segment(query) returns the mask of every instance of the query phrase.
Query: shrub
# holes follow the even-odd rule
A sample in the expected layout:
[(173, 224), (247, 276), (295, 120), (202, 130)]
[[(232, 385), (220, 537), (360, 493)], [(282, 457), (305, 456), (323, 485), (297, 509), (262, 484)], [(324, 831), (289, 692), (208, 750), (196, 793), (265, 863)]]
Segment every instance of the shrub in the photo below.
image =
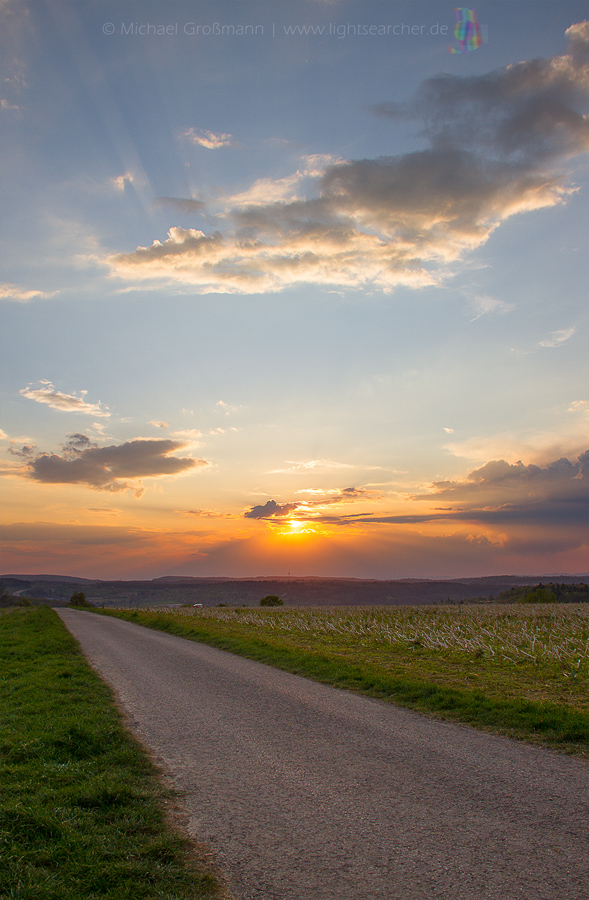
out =
[(276, 595), (268, 595), (260, 600), (260, 606), (271, 607), (281, 606), (284, 605), (284, 601), (280, 597)]

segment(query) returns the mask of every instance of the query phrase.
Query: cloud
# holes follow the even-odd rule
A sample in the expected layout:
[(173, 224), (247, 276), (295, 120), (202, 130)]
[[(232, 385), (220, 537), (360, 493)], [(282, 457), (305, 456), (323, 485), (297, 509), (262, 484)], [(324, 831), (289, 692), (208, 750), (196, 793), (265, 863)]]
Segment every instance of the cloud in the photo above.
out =
[(576, 326), (573, 327), (552, 332), (552, 338), (545, 340), (539, 342), (538, 346), (542, 347), (551, 348), (559, 346), (571, 338), (576, 332)]
[(214, 133), (210, 131), (201, 131), (198, 133), (192, 127), (183, 132), (181, 136), (188, 139), (193, 143), (208, 149), (218, 149), (224, 147), (233, 146), (234, 142), (231, 134), (219, 133)]
[(63, 453), (71, 455), (76, 455), (82, 451), (98, 445), (89, 438), (86, 434), (80, 433), (74, 433), (69, 435), (67, 440), (63, 447)]
[(473, 471), (462, 481), (434, 482), (427, 493), (414, 496), (412, 500), (436, 504), (429, 513), (376, 516), (369, 514), (362, 516), (323, 517), (322, 521), (334, 524), (417, 524), (437, 521), (452, 522), (466, 522), (504, 527), (518, 525), (546, 527), (550, 529), (569, 527), (574, 530), (586, 529), (589, 522), (589, 449), (574, 462), (564, 457), (541, 466), (519, 462), (511, 464), (504, 460), (494, 460)]
[(137, 182), (137, 177), (131, 172), (127, 172), (122, 175), (110, 179), (110, 182), (116, 190), (123, 192), (127, 186), (132, 185)]
[(202, 433), (197, 429), (185, 429), (181, 430), (173, 431), (172, 436), (192, 442), (197, 441), (202, 437)]
[(320, 525), (352, 529), (355, 534), (369, 529), (370, 534), (393, 527), (401, 540), (407, 526), (413, 534), (439, 533), (441, 527), (447, 534), (456, 529), (464, 538), (474, 542), (483, 541), (504, 548), (511, 553), (553, 553), (576, 550), (589, 543), (589, 449), (574, 462), (564, 457), (541, 466), (519, 462), (511, 464), (504, 460), (494, 460), (473, 471), (464, 480), (434, 482), (426, 493), (404, 499), (429, 504), (428, 512), (410, 511), (405, 513), (377, 515), (371, 512), (321, 515), (312, 520)]
[(478, 463), (482, 465), (490, 459), (505, 459), (514, 460), (525, 458), (528, 462), (544, 465), (551, 460), (564, 456), (577, 457), (588, 446), (589, 433), (586, 413), (589, 407), (582, 401), (576, 401), (571, 405), (563, 405), (559, 415), (556, 409), (553, 423), (545, 422), (543, 429), (499, 432), (500, 433), (477, 435), (460, 440), (452, 440), (442, 445), (444, 449), (456, 457), (468, 460), (471, 465)]
[(488, 295), (482, 294), (476, 294), (470, 301), (471, 310), (475, 313), (471, 321), (475, 321), (486, 315), (503, 314), (508, 313), (514, 309), (514, 305)]
[(8, 448), (7, 452), (12, 455), (25, 459), (30, 459), (35, 452), (36, 448), (33, 444), (25, 444), (19, 448), (15, 448), (13, 445)]
[(11, 104), (7, 99), (3, 98), (0, 101), (0, 111), (19, 111), (20, 107), (17, 105)]
[(164, 421), (150, 420), (149, 424), (153, 426), (161, 429), (165, 429), (169, 427), (169, 423), (168, 423)]
[(43, 386), (37, 387), (30, 385), (20, 391), (23, 396), (62, 411), (87, 414), (98, 417), (110, 417), (111, 413), (107, 409), (103, 409), (100, 402), (92, 404), (85, 401), (86, 390), (80, 392), (80, 397), (73, 394), (67, 394), (57, 390), (51, 382), (46, 380), (41, 380), (37, 384)]
[(39, 290), (27, 290), (17, 285), (6, 283), (0, 284), (0, 300), (8, 300), (20, 302), (26, 302), (35, 299), (44, 299), (54, 296), (56, 292), (46, 292)]
[(269, 500), (266, 504), (255, 506), (243, 514), (245, 518), (260, 519), (264, 519), (276, 517), (283, 517), (287, 515), (298, 507), (299, 503), (278, 504), (273, 500)]
[(563, 457), (544, 466), (526, 465), (520, 461), (512, 465), (504, 460), (494, 460), (471, 472), (464, 481), (456, 482), (449, 481), (433, 483), (434, 493), (416, 498), (441, 501), (461, 504), (460, 512), (475, 509), (480, 512), (484, 510), (512, 510), (523, 505), (530, 508), (542, 504), (564, 503), (579, 504), (585, 507), (585, 513), (589, 513), (589, 449), (574, 463)]
[(349, 487), (341, 489), (333, 489), (329, 491), (321, 489), (310, 489), (300, 490), (294, 493), (312, 495), (307, 499), (283, 504), (279, 504), (272, 500), (267, 501), (264, 505), (256, 505), (244, 514), (244, 518), (264, 519), (283, 518), (287, 516), (298, 519), (315, 518), (321, 517), (320, 510), (329, 506), (372, 500), (380, 496), (377, 492), (358, 487)]
[[(377, 110), (383, 117), (418, 119), (429, 147), (403, 155), (335, 162), (318, 157), (282, 180), (260, 179), (239, 195), (227, 199), (219, 212), (228, 227), (210, 234), (194, 229), (171, 228), (166, 239), (130, 253), (112, 255), (108, 260), (114, 274), (133, 281), (158, 279), (174, 287), (188, 286), (201, 292), (271, 293), (301, 283), (356, 288), (369, 286), (387, 292), (399, 285), (414, 287), (441, 284), (450, 263), (481, 246), (502, 222), (514, 215), (563, 203), (572, 191), (562, 163), (589, 150), (589, 122), (580, 109), (589, 96), (589, 23), (580, 23), (567, 29), (568, 51), (560, 56), (518, 63), (478, 77), (441, 75), (424, 82), (409, 105), (382, 104)], [(230, 141), (230, 135), (197, 134), (190, 128), (184, 135), (203, 146), (224, 146)], [(510, 309), (505, 302), (481, 296), (475, 309), (477, 316)], [(299, 196), (303, 175), (311, 183), (306, 196)]]
[(142, 485), (136, 481), (140, 478), (179, 474), (188, 470), (208, 465), (207, 461), (190, 457), (177, 458), (171, 454), (186, 447), (186, 443), (182, 441), (138, 439), (119, 445), (97, 447), (84, 435), (71, 435), (61, 455), (41, 453), (28, 465), (27, 476), (36, 481), (48, 484), (83, 484), (100, 490), (119, 491), (131, 489), (138, 495), (143, 490)]
[(221, 513), (214, 510), (206, 509), (186, 509), (184, 510), (176, 510), (176, 512), (182, 515), (191, 516), (198, 518), (226, 518), (233, 519), (237, 517), (230, 513)]
[(265, 519), (276, 517), (280, 518), (287, 516), (292, 512), (300, 509), (302, 504), (299, 502), (295, 502), (283, 504), (278, 504), (273, 500), (269, 500), (266, 504), (254, 506), (244, 514), (244, 518)]
[(315, 179), (321, 176), (328, 165), (334, 165), (343, 161), (328, 154), (314, 154), (302, 157), (300, 166), (295, 173), (278, 179), (266, 178), (261, 178), (255, 181), (246, 191), (224, 198), (224, 202), (229, 208), (238, 209), (244, 207), (253, 207), (281, 202), (291, 202), (304, 199), (300, 193), (301, 183), (306, 179)]
[(287, 461), (291, 467), (284, 469), (280, 469), (272, 470), (266, 474), (288, 474), (317, 469), (350, 469), (355, 467), (351, 464), (347, 464), (327, 459), (314, 459), (309, 461), (303, 462)]

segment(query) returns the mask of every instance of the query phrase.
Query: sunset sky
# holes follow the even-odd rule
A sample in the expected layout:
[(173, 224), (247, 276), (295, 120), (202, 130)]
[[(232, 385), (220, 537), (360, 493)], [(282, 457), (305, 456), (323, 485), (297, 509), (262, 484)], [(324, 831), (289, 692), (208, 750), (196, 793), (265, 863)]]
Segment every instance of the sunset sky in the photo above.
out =
[(453, 3), (325, 0), (114, 2), (108, 0), (0, 0), (2, 201), (0, 490), (3, 573), (49, 573), (123, 579), (179, 575), (311, 575), (392, 578), (589, 572), (589, 2), (481, 2), (474, 6), (481, 44), (470, 49), (459, 43)]

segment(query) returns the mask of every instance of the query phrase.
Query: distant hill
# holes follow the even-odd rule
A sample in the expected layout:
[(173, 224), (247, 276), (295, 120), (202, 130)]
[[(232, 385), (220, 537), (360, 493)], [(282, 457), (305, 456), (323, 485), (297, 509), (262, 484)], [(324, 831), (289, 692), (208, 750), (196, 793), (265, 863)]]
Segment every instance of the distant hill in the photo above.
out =
[(96, 583), (99, 579), (89, 579), (81, 577), (46, 574), (33, 574), (29, 575), (15, 574), (7, 574), (5, 575), (0, 575), (0, 580), (14, 580), (23, 581), (29, 583), (45, 581), (46, 582), (73, 583)]
[(123, 581), (92, 580), (70, 576), (44, 575), (3, 575), (0, 579), (6, 589), (21, 597), (44, 598), (52, 605), (63, 605), (69, 601), (74, 584), (82, 586), (88, 600), (97, 605), (126, 606), (161, 606), (199, 603), (208, 606), (226, 605), (231, 606), (258, 606), (261, 599), (268, 594), (278, 595), (287, 606), (411, 605), (464, 602), (474, 600), (490, 601), (507, 591), (526, 585), (530, 586), (557, 581), (561, 584), (573, 584), (588, 580), (582, 576), (517, 576), (509, 575), (454, 579), (414, 579), (384, 580), (372, 579), (287, 576), (283, 577), (265, 576), (243, 578), (183, 576), (167, 576), (151, 580)]

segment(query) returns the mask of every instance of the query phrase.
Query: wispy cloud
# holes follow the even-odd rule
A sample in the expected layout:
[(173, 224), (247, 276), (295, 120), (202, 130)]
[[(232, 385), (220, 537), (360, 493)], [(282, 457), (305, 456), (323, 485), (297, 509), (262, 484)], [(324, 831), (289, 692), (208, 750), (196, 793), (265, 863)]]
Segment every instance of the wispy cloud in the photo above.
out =
[(137, 182), (137, 176), (132, 172), (129, 171), (121, 175), (111, 178), (110, 182), (115, 189), (121, 192), (124, 192), (125, 188)]
[(224, 201), (227, 208), (237, 210), (244, 207), (261, 206), (277, 203), (290, 203), (305, 199), (300, 190), (302, 183), (306, 180), (319, 178), (329, 165), (340, 164), (342, 160), (326, 154), (303, 156), (300, 166), (295, 173), (278, 179), (262, 178), (255, 181), (246, 191), (226, 197)]
[[(108, 259), (113, 272), (122, 278), (137, 281), (156, 279), (206, 292), (266, 293), (302, 283), (355, 288), (370, 286), (387, 292), (399, 285), (418, 287), (442, 283), (449, 263), (482, 245), (502, 222), (514, 215), (563, 203), (572, 190), (563, 171), (563, 161), (589, 150), (589, 122), (579, 109), (589, 94), (586, 59), (589, 42), (589, 23), (579, 23), (567, 29), (568, 52), (552, 58), (522, 62), (481, 76), (439, 76), (426, 80), (408, 105), (382, 104), (377, 111), (386, 118), (418, 118), (430, 147), (403, 155), (327, 163), (319, 157), (305, 169), (279, 180), (259, 180), (220, 210), (228, 229), (207, 234), (197, 229), (171, 228), (166, 239)], [(187, 130), (185, 137), (210, 148), (228, 145), (231, 136)], [(481, 296), (475, 317), (509, 310), (505, 302)], [(303, 172), (312, 186), (303, 198), (298, 194)]]
[(343, 463), (328, 459), (315, 459), (304, 462), (287, 461), (289, 468), (284, 468), (272, 470), (266, 474), (283, 474), (298, 473), (318, 469), (351, 469), (355, 467), (350, 464)]
[(202, 130), (198, 132), (192, 127), (184, 131), (181, 136), (191, 141), (191, 142), (207, 149), (217, 149), (234, 145), (233, 136), (227, 133), (216, 133), (206, 130)]
[(85, 400), (86, 390), (80, 391), (78, 396), (74, 394), (67, 394), (56, 389), (50, 381), (42, 380), (36, 383), (40, 386), (29, 385), (19, 392), (25, 397), (62, 411), (87, 414), (97, 417), (110, 417), (111, 413), (107, 408), (103, 408), (100, 401), (96, 403), (89, 403)]
[(551, 333), (552, 337), (548, 339), (539, 342), (538, 346), (548, 348), (558, 347), (571, 338), (576, 332), (576, 325), (567, 329), (556, 330)]
[(502, 314), (506, 314), (514, 309), (514, 305), (500, 299), (484, 294), (475, 294), (470, 300), (469, 306), (474, 313), (472, 320), (473, 322), (484, 316)]
[(237, 518), (234, 514), (228, 513), (223, 513), (209, 509), (185, 509), (181, 510), (174, 511), (182, 515), (196, 517), (194, 518), (231, 519)]
[(38, 290), (28, 290), (18, 285), (6, 283), (0, 284), (0, 300), (5, 300), (21, 302), (26, 302), (30, 300), (50, 298), (57, 292), (49, 292)]

